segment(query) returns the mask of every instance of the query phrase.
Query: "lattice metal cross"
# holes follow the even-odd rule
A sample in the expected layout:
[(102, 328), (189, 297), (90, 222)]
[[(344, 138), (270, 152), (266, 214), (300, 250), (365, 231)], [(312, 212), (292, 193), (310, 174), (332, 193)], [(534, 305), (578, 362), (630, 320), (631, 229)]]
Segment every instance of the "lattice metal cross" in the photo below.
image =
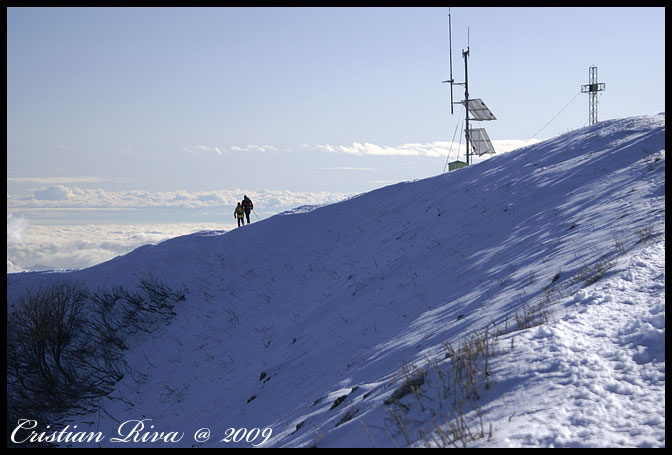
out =
[(597, 107), (597, 92), (606, 90), (606, 84), (597, 82), (597, 66), (589, 66), (589, 84), (583, 85), (581, 87), (581, 93), (589, 93), (589, 124), (592, 125), (598, 122)]

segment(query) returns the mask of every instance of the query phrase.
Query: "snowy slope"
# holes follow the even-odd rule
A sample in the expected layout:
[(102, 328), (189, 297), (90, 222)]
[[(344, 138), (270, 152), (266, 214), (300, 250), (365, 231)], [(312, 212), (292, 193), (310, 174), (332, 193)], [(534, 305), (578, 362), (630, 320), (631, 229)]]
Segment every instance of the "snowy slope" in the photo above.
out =
[[(113, 442), (122, 422), (144, 420), (145, 430), (182, 434), (178, 443), (140, 442), (136, 445), (227, 447), (238, 445), (289, 446), (345, 447), (453, 445), (508, 446), (665, 446), (664, 248), (665, 234), (665, 116), (661, 114), (603, 122), (448, 174), (385, 187), (336, 204), (284, 213), (230, 232), (202, 232), (139, 248), (123, 257), (77, 272), (8, 274), (8, 299), (42, 283), (73, 279), (95, 289), (119, 285), (130, 286), (149, 275), (188, 293), (172, 323), (135, 342), (126, 359), (136, 374), (126, 376), (96, 414), (72, 421), (79, 431), (98, 431), (104, 435), (102, 446), (134, 445), (129, 442)], [(493, 342), (486, 386), (480, 383), (477, 396), (455, 407), (447, 378), (456, 359), (446, 349), (488, 328)], [(515, 317), (542, 303), (544, 324), (520, 330)], [(451, 420), (485, 432), (481, 438), (450, 439)], [(261, 429), (238, 443), (223, 441), (230, 429)], [(416, 379), (417, 390), (397, 400), (390, 400), (405, 382)], [(195, 432), (206, 427), (211, 431), (207, 441)], [(260, 435), (270, 427), (268, 440)]]

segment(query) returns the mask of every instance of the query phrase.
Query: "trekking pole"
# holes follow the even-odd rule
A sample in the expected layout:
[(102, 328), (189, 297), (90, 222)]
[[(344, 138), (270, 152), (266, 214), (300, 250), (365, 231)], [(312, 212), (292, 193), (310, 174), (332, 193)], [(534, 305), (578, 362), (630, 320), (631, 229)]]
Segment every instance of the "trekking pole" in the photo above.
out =
[(256, 213), (252, 208), (252, 211), (259, 220), (261, 221), (260, 217), (256, 214)]

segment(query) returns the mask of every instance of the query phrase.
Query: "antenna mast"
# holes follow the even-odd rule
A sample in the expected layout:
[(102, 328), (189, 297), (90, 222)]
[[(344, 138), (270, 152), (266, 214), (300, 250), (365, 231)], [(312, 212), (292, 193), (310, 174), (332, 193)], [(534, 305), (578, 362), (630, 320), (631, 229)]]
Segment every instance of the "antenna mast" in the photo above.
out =
[(464, 102), (466, 114), (465, 121), (466, 156), (466, 162), (468, 166), (470, 163), (470, 159), (469, 146), (470, 138), (469, 115), (469, 102), (468, 79), (468, 68), (469, 46), (469, 38), (468, 43), (467, 50), (462, 52), (465, 64), (465, 80), (464, 84), (465, 88), (465, 98)]
[(449, 10), (449, 15), (448, 13), (449, 19), (449, 55), (450, 61), (449, 59), (450, 69), (450, 81), (442, 81), (445, 82), (450, 82), (451, 86), (451, 106), (450, 104), (451, 111), (451, 115), (455, 114), (453, 108), (454, 103), (453, 98), (453, 89), (452, 91), (454, 81), (453, 77), (452, 64), (452, 29), (451, 20), (450, 7)]
[[(470, 99), (468, 85), (468, 59), (470, 51), (469, 42), (469, 28), (468, 31), (468, 44), (467, 49), (462, 51), (462, 55), (465, 63), (465, 82), (461, 83), (454, 81), (452, 70), (452, 29), (450, 9), (449, 7), (449, 30), (450, 60), (450, 79), (441, 82), (451, 84), (451, 115), (454, 113), (453, 108), (453, 104), (463, 104), (465, 107), (465, 128), (466, 150), (466, 162), (461, 162), (458, 160), (449, 164), (449, 170), (453, 170), (470, 165), (470, 155), (477, 154), (478, 156), (488, 153), (494, 153), (494, 148), (491, 143), (487, 134), (483, 128), (472, 129), (470, 126), (470, 120), (482, 121), (487, 120), (496, 120), (496, 118), (481, 99)], [(453, 101), (453, 85), (464, 85), (465, 89), (465, 100), (457, 102)], [(470, 144), (474, 152), (470, 154)]]

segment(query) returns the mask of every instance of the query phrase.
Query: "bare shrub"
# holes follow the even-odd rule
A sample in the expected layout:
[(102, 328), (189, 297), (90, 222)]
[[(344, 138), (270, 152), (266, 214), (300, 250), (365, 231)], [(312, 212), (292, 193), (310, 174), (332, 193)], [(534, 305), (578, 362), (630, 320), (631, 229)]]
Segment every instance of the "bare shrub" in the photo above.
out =
[(7, 319), (7, 425), (8, 434), (20, 418), (49, 422), (53, 426), (63, 422), (67, 416), (87, 414), (96, 408), (98, 398), (111, 392), (114, 384), (123, 378), (126, 370), (123, 360), (123, 351), (128, 350), (127, 335), (140, 331), (149, 331), (159, 323), (168, 321), (174, 314), (174, 304), (184, 299), (184, 294), (176, 292), (153, 280), (140, 280), (137, 292), (130, 292), (120, 287), (92, 294), (82, 286), (71, 282), (64, 282), (30, 291), (12, 303)]
[(111, 391), (111, 386), (123, 377), (119, 364), (120, 356), (99, 343), (98, 330), (89, 320), (91, 308), (88, 290), (71, 283), (59, 283), (50, 287), (29, 292), (12, 306), (7, 325), (8, 407), (18, 416), (34, 418), (49, 415), (54, 416), (67, 412), (74, 414), (89, 412), (93, 407), (95, 399)]

